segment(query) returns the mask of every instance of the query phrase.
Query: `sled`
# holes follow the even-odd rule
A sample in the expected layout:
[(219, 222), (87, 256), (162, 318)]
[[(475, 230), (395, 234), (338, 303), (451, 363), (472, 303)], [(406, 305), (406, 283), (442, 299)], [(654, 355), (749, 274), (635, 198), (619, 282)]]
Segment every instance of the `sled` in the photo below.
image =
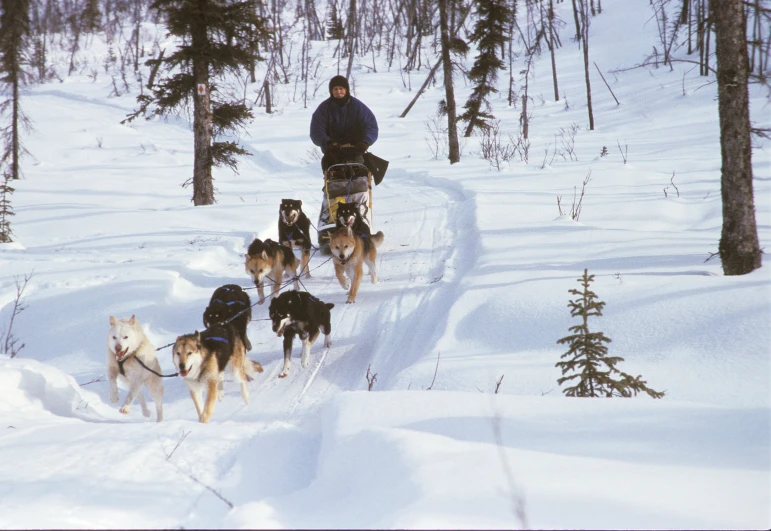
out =
[(322, 254), (330, 254), (329, 243), (331, 233), (336, 229), (337, 209), (340, 203), (353, 203), (357, 204), (363, 219), (371, 229), (372, 225), (372, 174), (365, 165), (357, 162), (346, 162), (332, 165), (324, 172), (324, 195), (317, 226), (319, 248)]

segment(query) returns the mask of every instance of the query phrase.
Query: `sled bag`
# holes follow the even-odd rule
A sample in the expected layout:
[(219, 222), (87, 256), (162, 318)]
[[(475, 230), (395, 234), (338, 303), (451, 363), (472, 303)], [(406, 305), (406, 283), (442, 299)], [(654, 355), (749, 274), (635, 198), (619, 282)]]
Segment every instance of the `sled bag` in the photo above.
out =
[(364, 163), (365, 165), (373, 175), (375, 184), (378, 186), (383, 179), (388, 168), (389, 162), (372, 154), (372, 153), (367, 152), (363, 154)]

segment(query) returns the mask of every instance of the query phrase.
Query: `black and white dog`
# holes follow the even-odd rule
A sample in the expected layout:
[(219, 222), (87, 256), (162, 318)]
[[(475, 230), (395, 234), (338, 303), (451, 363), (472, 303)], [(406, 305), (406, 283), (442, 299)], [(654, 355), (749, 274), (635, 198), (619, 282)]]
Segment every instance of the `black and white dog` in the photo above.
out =
[(251, 344), (247, 336), (247, 327), (251, 319), (251, 305), (249, 296), (239, 285), (229, 284), (217, 288), (213, 294), (208, 305), (203, 314), (203, 324), (207, 329), (228, 322), (233, 325), (240, 337), (247, 351), (252, 349)]
[(307, 368), (311, 347), (321, 331), (325, 334), (324, 347), (331, 347), (331, 316), (330, 311), (335, 305), (331, 303), (325, 303), (306, 292), (292, 291), (283, 293), (271, 301), (269, 309), (269, 315), (272, 321), (272, 329), (279, 337), (283, 336), (284, 366), (278, 377), (283, 378), (287, 376), (291, 364), (290, 360), (294, 336), (299, 335), (303, 344), (302, 348), (301, 363), (303, 368)]
[(302, 258), (301, 262), (300, 275), (304, 273), (306, 278), (311, 278), (308, 264), (310, 257), (311, 242), (310, 233), (310, 222), (306, 215), (302, 212), (302, 201), (293, 199), (282, 199), (279, 211), (278, 231), (279, 239), (279, 243), (292, 248), (296, 247), (302, 249)]
[(355, 203), (340, 203), (337, 208), (337, 214), (336, 223), (337, 227), (351, 227), (354, 233), (363, 238), (371, 236), (371, 229), (367, 222), (361, 214), (361, 207)]

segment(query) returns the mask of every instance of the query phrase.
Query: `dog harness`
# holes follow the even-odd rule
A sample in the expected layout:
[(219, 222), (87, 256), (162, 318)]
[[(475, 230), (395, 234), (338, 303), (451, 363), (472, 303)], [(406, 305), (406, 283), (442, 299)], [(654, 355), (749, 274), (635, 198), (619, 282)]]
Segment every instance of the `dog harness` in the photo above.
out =
[(120, 374), (125, 377), (126, 376), (125, 371), (123, 366), (125, 362), (126, 361), (135, 354), (132, 353), (120, 360), (116, 360), (118, 364)]
[(219, 299), (213, 299), (212, 302), (215, 303), (222, 303), (228, 306), (235, 305), (243, 306), (247, 304), (244, 301), (240, 300), (234, 301), (226, 301)]

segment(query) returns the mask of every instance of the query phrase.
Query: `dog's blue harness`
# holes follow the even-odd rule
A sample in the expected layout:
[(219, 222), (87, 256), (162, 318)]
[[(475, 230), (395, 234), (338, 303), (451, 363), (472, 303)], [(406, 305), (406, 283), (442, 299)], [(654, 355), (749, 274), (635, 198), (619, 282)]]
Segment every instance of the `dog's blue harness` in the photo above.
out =
[(235, 305), (241, 306), (245, 306), (246, 304), (245, 302), (241, 300), (231, 301), (226, 301), (219, 299), (214, 299), (213, 298), (212, 303), (222, 303), (228, 306)]

